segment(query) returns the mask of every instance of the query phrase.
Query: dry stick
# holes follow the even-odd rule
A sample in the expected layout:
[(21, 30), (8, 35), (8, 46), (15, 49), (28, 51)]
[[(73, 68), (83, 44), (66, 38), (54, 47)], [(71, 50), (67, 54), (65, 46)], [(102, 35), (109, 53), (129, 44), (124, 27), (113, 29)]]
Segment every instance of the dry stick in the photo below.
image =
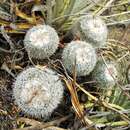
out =
[(29, 60), (33, 66), (36, 66), (31, 57), (30, 58), (30, 53), (28, 53), (28, 56)]
[(24, 122), (28, 125), (30, 125), (34, 126), (44, 124), (40, 122), (33, 119), (31, 119), (22, 117), (18, 119), (17, 122)]
[(15, 76), (8, 67), (6, 63), (4, 62), (1, 67), (0, 69), (4, 70), (5, 71), (9, 74), (14, 78), (15, 78)]
[[(98, 123), (98, 124), (96, 124), (96, 127), (100, 129), (100, 128), (108, 127), (109, 126), (109, 127), (119, 127), (119, 126), (125, 126), (129, 128), (129, 125), (128, 122), (125, 121), (117, 121), (117, 122), (115, 122), (113, 121), (113, 122), (105, 123), (103, 124), (103, 123)], [(115, 129), (115, 130), (118, 130), (118, 129)], [(122, 130), (122, 129), (119, 129), (119, 130)], [(86, 130), (86, 129), (83, 129)], [(114, 129), (111, 129), (114, 130)], [(85, 127), (84, 128), (85, 128)], [(98, 129), (97, 130), (98, 130)]]
[(119, 13), (110, 15), (104, 16), (101, 17), (105, 18), (114, 17), (126, 14), (129, 14), (130, 12), (130, 11), (126, 11), (126, 12)]
[(124, 58), (130, 54), (129, 50), (128, 52), (118, 59), (117, 62), (119, 62)]
[(12, 42), (10, 38), (5, 31), (4, 26), (0, 26), (2, 27), (0, 29), (3, 36), (9, 44), (12, 51), (16, 50), (15, 49), (15, 46), (13, 42)]
[[(12, 66), (14, 66), (15, 62), (22, 60), (24, 56), (23, 52), (24, 53), (22, 50), (25, 48), (23, 48), (17, 51), (15, 51), (15, 54), (13, 56), (11, 62), (12, 60), (11, 65)], [(17, 53), (18, 54), (21, 56), (19, 58), (15, 59)]]
[(113, 7), (123, 6), (124, 5), (129, 4), (129, 1), (125, 1), (127, 2), (122, 2), (121, 4), (121, 2), (115, 5), (111, 5), (109, 6), (110, 8)]
[[(113, 43), (109, 43), (112, 42), (119, 43), (120, 44), (126, 48), (127, 48), (125, 45), (125, 43), (121, 41), (113, 39), (108, 39), (108, 41), (111, 41), (108, 43), (112, 44)], [(117, 45), (116, 44), (116, 46), (117, 46)]]
[(47, 127), (51, 126), (58, 125), (62, 122), (66, 120), (72, 116), (73, 115), (69, 115), (67, 116), (66, 116), (62, 118), (56, 120), (46, 123), (36, 121), (31, 119), (24, 118), (20, 118), (16, 121), (21, 121), (31, 125), (33, 126), (23, 128), (13, 129), (14, 130), (40, 130)]
[[(76, 100), (77, 107), (75, 108), (79, 108), (79, 110), (81, 114), (80, 113), (81, 117), (81, 118), (86, 125), (86, 122), (83, 117), (84, 117), (84, 113), (81, 111), (83, 111), (80, 107), (80, 105), (77, 93), (76, 88), (76, 84), (75, 86), (76, 80), (76, 75), (77, 77), (76, 68), (76, 57), (75, 60), (75, 64), (73, 68), (73, 76), (72, 89), (73, 89)], [(87, 120), (87, 125), (91, 125), (93, 123), (89, 120)], [(74, 105), (73, 104), (73, 106), (74, 106)]]
[(128, 20), (116, 21), (109, 23), (107, 23), (107, 26), (110, 26), (118, 24), (127, 24), (128, 23), (129, 24), (130, 23), (130, 19), (126, 19)]
[(87, 118), (84, 119), (83, 117), (84, 117), (83, 113), (80, 107), (79, 108), (80, 104), (79, 101), (77, 97), (77, 93), (75, 89), (76, 78), (75, 65), (74, 68), (74, 80), (73, 81), (75, 82), (70, 82), (72, 81), (67, 73), (67, 72), (63, 65), (61, 61), (59, 61), (63, 68), (67, 77), (68, 81), (67, 82), (66, 78), (63, 78), (63, 79), (67, 86), (70, 92), (72, 97), (71, 96), (71, 101), (74, 108), (79, 118), (82, 119), (83, 123), (84, 123), (88, 126), (92, 126), (91, 125), (93, 122)]
[(14, 8), (15, 8), (15, 14), (20, 17), (28, 21), (29, 23), (34, 24), (35, 24), (35, 19), (32, 17), (30, 17), (24, 13), (20, 11), (18, 7), (17, 6), (16, 4)]
[[(45, 129), (42, 127), (36, 126), (34, 127), (32, 126), (30, 127), (17, 129), (13, 129), (16, 130), (46, 130), (46, 128)], [(55, 130), (67, 130), (65, 129), (56, 127), (52, 126), (54, 127), (47, 127), (48, 128), (52, 130), (52, 129)]]
[(109, 0), (106, 4), (97, 14), (97, 15), (101, 15), (104, 11), (110, 7), (110, 5), (116, 0)]
[(77, 16), (77, 17), (83, 15), (88, 15), (90, 13), (74, 13), (76, 14), (71, 14), (63, 15), (52, 20), (52, 24), (53, 23), (61, 19), (68, 17), (72, 17)]
[(7, 115), (9, 113), (7, 111), (0, 109), (0, 116), (3, 115)]
[(11, 19), (11, 15), (4, 10), (2, 9), (4, 8), (0, 7), (0, 19), (2, 19), (6, 21), (10, 21)]
[(70, 81), (64, 80), (71, 94), (71, 101), (74, 108), (79, 118), (82, 118), (81, 114), (82, 116), (82, 114), (79, 109), (77, 102), (77, 97), (76, 99), (75, 93), (73, 89), (72, 84), (70, 80), (68, 80)]
[[(67, 86), (70, 92), (72, 97), (71, 96), (72, 100), (71, 99), (72, 103), (72, 104), (75, 109), (75, 110), (79, 117), (80, 118), (82, 119), (83, 118), (83, 114), (79, 107), (79, 103), (77, 107), (77, 99), (75, 95), (74, 94), (74, 90), (73, 90), (71, 86), (70, 88), (71, 82), (70, 80), (70, 84), (66, 79), (63, 79)], [(88, 126), (92, 126), (91, 125), (93, 122), (87, 118), (86, 117), (84, 121), (83, 119), (84, 123)], [(80, 112), (80, 113), (79, 114), (79, 112)]]
[(2, 51), (6, 53), (11, 53), (11, 51), (9, 50), (4, 49), (0, 47), (0, 51)]
[[(53, 127), (47, 127), (52, 130), (52, 129), (55, 130), (67, 130), (62, 128), (51, 126)], [(43, 128), (43, 130), (44, 130), (44, 129)]]

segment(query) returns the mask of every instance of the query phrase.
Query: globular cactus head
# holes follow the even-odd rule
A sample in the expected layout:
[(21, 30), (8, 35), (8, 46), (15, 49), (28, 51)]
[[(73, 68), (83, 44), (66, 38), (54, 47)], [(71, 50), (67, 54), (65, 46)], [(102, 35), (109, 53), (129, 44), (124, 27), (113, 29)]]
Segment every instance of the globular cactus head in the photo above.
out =
[(99, 48), (105, 46), (107, 44), (106, 39), (107, 41), (107, 36), (108, 32), (107, 27), (105, 23), (101, 18), (97, 16), (88, 15), (80, 19), (77, 25), (76, 29), (81, 38), (82, 39), (87, 41), (85, 42), (88, 42), (92, 44), (95, 48)]
[(71, 73), (73, 73), (74, 69), (74, 67), (77, 75), (78, 76), (82, 76), (89, 75), (89, 74), (94, 68), (96, 64), (97, 58), (95, 50), (90, 44), (83, 41), (73, 41), (70, 43), (64, 48), (62, 56), (63, 63), (67, 70)]
[(13, 93), (15, 100), (16, 104), (26, 113), (32, 116), (38, 117), (42, 117), (45, 119), (47, 119), (58, 105), (63, 97), (63, 93), (64, 89), (63, 85), (57, 73), (56, 73), (52, 70), (48, 68), (42, 68), (30, 67), (22, 72), (18, 75), (15, 82), (14, 83)]
[(99, 60), (97, 63), (97, 64), (95, 68), (92, 73), (92, 79), (96, 81), (97, 82), (97, 86), (103, 88), (111, 87), (115, 86), (118, 79), (118, 75), (119, 75), (118, 71), (118, 67), (117, 64), (111, 61), (111, 62), (109, 61), (105, 64), (103, 60)]
[(59, 42), (59, 38), (57, 32), (56, 33), (55, 29), (48, 25), (39, 25), (35, 26), (28, 30), (25, 36), (24, 43), (24, 45), (28, 53), (31, 58), (42, 59), (48, 58), (49, 57), (53, 54), (54, 54), (58, 47)]

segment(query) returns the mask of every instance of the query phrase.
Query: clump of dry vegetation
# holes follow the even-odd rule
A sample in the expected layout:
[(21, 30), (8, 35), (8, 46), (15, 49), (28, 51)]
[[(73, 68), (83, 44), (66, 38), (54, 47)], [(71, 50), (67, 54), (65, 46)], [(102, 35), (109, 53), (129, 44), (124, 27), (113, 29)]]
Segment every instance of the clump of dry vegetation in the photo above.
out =
[[(128, 0), (1, 0), (0, 3), (0, 69), (0, 129), (3, 130), (80, 130), (104, 130), (129, 129), (130, 125), (130, 64), (130, 1)], [(51, 80), (46, 80), (46, 75), (43, 76), (44, 78), (41, 82), (36, 79), (35, 80), (32, 88), (28, 89), (27, 97), (24, 98), (30, 97), (30, 93), (32, 89), (37, 89), (37, 85), (46, 88), (49, 84), (47, 96), (52, 91), (51, 88), (56, 87), (57, 83), (62, 81), (64, 92), (62, 101), (55, 100), (59, 105), (47, 115), (50, 115), (46, 120), (44, 116), (33, 116), (27, 112), (23, 110), (26, 104), (20, 96), (24, 95), (23, 91), (14, 97), (17, 92), (17, 84), (14, 91), (14, 85), (16, 82), (19, 74), (25, 72), (30, 66), (42, 70), (41, 68), (48, 68), (57, 73), (51, 77), (51, 71), (47, 72)], [(70, 61), (73, 60), (72, 64), (66, 60), (67, 65), (64, 65), (62, 56), (64, 48), (72, 42), (82, 41), (93, 46), (97, 56), (97, 62), (91, 73), (89, 75), (85, 74), (77, 75), (77, 69), (85, 70), (89, 63), (85, 62), (85, 66), (83, 64), (87, 57), (90, 58), (89, 54), (84, 56), (83, 50), (74, 46), (71, 50), (66, 52)], [(43, 112), (42, 104), (46, 105), (45, 100), (36, 101), (38, 95), (33, 93), (28, 110), (31, 107), (34, 111), (34, 115), (36, 115), (37, 109), (36, 105), (40, 108), (39, 112)], [(41, 31), (31, 33), (30, 40), (26, 41), (28, 38), (27, 32), (33, 28), (41, 27), (46, 26), (50, 27), (54, 31), (48, 32), (42, 28)], [(102, 19), (106, 32), (102, 33), (101, 24), (96, 23), (95, 18)], [(19, 108), (18, 102), (14, 103), (18, 95), (20, 98), (19, 102), (24, 106)], [(91, 13), (93, 23), (84, 18), (89, 16)], [(26, 85), (26, 79), (24, 76), (19, 82)], [(27, 46), (32, 44), (33, 49), (29, 53)], [(59, 90), (55, 90), (51, 95), (52, 98), (56, 93), (60, 94)], [(82, 29), (79, 29), (79, 22), (81, 24), (83, 19)], [(46, 96), (39, 91), (39, 92), (42, 98)], [(98, 40), (96, 47), (94, 41)], [(51, 109), (52, 99), (49, 105)], [(60, 77), (55, 79), (52, 78), (58, 76)], [(102, 37), (104, 33), (104, 38), (102, 41)], [(66, 66), (72, 66), (67, 69)], [(38, 73), (38, 77), (42, 76)], [(22, 85), (18, 87), (21, 89)], [(53, 37), (54, 34), (57, 37)], [(81, 51), (75, 51), (79, 49)], [(89, 33), (92, 35), (87, 35)], [(40, 115), (45, 115), (41, 113)], [(71, 53), (72, 59), (70, 56)]]

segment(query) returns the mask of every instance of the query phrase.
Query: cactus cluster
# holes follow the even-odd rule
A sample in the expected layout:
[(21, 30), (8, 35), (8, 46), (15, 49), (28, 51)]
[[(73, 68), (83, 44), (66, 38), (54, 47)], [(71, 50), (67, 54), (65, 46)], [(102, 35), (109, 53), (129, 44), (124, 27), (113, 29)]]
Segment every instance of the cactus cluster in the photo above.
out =
[(71, 73), (73, 73), (74, 69), (74, 67), (77, 75), (78, 76), (82, 76), (89, 75), (90, 73), (94, 68), (96, 64), (97, 58), (95, 50), (90, 44), (83, 41), (73, 41), (67, 45), (63, 51), (62, 57), (63, 63), (67, 70)]
[(104, 87), (111, 87), (115, 86), (116, 82), (118, 78), (118, 72), (116, 63), (112, 62), (108, 62), (105, 64), (103, 60), (102, 60), (98, 61), (98, 62), (95, 68), (92, 73), (92, 76), (93, 80), (97, 81), (97, 84), (98, 86), (103, 88)]
[(30, 115), (37, 117), (42, 117), (45, 119), (49, 117), (54, 110), (58, 105), (63, 97), (63, 93), (64, 89), (63, 85), (57, 73), (52, 70), (48, 68), (41, 68), (31, 67), (23, 71), (18, 75), (14, 84), (13, 92), (16, 104), (25, 112)]
[(58, 47), (59, 42), (59, 38), (57, 32), (56, 33), (55, 29), (48, 25), (38, 25), (28, 30), (25, 36), (24, 43), (24, 45), (28, 53), (31, 58), (42, 59), (48, 58), (49, 57), (53, 54), (54, 54)]
[[(22, 72), (18, 75), (14, 84), (13, 92), (15, 100), (17, 104), (22, 110), (30, 115), (38, 117), (40, 116), (46, 118), (50, 116), (50, 115), (60, 102), (63, 96), (63, 85), (57, 74), (52, 70), (48, 68), (42, 68), (30, 67)], [(99, 81), (101, 80), (103, 86), (105, 83), (109, 86), (114, 84), (112, 77), (108, 73), (105, 66), (100, 64), (96, 65), (97, 59), (96, 50), (95, 52), (95, 47), (100, 47), (104, 46), (106, 41), (107, 35), (107, 29), (105, 23), (98, 17), (87, 16), (79, 22), (79, 31), (83, 40), (71, 41), (64, 49), (62, 55), (62, 60), (65, 67), (71, 75), (75, 71), (77, 76), (85, 76), (90, 74), (96, 66), (94, 72), (93, 77)], [(49, 57), (54, 54), (58, 47), (59, 42), (59, 38), (57, 33), (54, 28), (48, 25), (36, 25), (27, 31), (24, 41), (24, 45), (28, 53), (31, 58), (40, 59), (45, 59)], [(115, 68), (111, 67), (114, 71), (115, 74)]]
[(106, 44), (107, 36), (108, 32), (107, 27), (104, 21), (99, 17), (91, 15), (87, 15), (85, 16), (79, 20), (79, 22), (77, 24), (76, 31), (77, 29), (76, 33), (77, 32), (83, 40), (85, 40), (90, 43), (96, 48), (104, 47)]

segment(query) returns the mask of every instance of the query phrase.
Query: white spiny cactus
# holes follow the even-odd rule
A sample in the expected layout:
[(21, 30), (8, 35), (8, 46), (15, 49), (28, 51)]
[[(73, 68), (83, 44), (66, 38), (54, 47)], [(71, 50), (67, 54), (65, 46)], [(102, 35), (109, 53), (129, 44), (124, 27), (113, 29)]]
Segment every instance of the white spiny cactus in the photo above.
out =
[(38, 117), (48, 118), (54, 110), (58, 105), (63, 97), (63, 93), (64, 89), (63, 85), (57, 73), (56, 73), (52, 70), (48, 68), (40, 68), (30, 67), (22, 72), (18, 75), (15, 82), (14, 83), (13, 93), (15, 100), (16, 104), (26, 113), (33, 116)]
[(73, 73), (74, 69), (74, 67), (77, 75), (78, 76), (82, 76), (89, 75), (89, 74), (94, 68), (96, 64), (97, 58), (95, 50), (90, 44), (83, 41), (73, 41), (67, 45), (63, 51), (62, 57), (63, 63), (67, 70), (71, 73)]
[(80, 19), (77, 25), (77, 29), (76, 29), (79, 34), (81, 38), (82, 39), (87, 41), (85, 42), (88, 42), (92, 44), (95, 48), (99, 48), (105, 46), (107, 44), (106, 39), (107, 41), (107, 36), (108, 32), (107, 27), (105, 23), (100, 17), (89, 15), (86, 16)]
[(31, 58), (42, 59), (44, 59), (50, 57), (51, 55), (55, 53), (55, 52), (58, 47), (59, 42), (59, 38), (57, 33), (54, 28), (53, 28), (48, 25), (38, 25), (28, 30), (25, 36), (24, 43), (26, 49)]
[(118, 79), (118, 74), (119, 76), (116, 63), (112, 62), (109, 62), (105, 64), (101, 59), (100, 62), (99, 60), (95, 68), (92, 73), (92, 77), (94, 81), (95, 80), (97, 81), (97, 85), (100, 87), (111, 87), (115, 86), (116, 82)]

